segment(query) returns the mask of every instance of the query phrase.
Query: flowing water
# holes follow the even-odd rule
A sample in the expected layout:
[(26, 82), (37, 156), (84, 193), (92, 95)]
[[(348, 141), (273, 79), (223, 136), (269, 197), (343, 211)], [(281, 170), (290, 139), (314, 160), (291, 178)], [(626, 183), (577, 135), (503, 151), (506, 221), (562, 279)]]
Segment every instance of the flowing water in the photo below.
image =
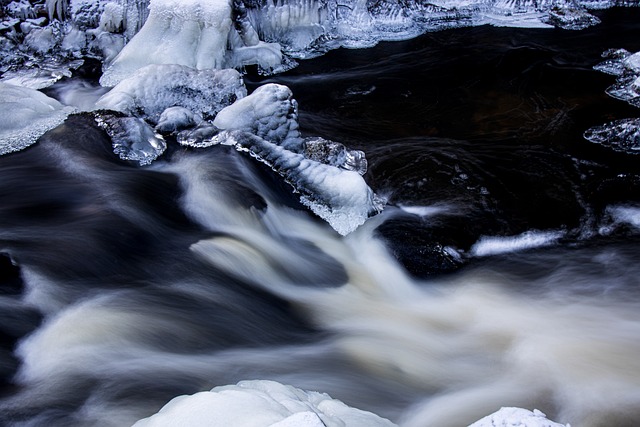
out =
[[(637, 156), (608, 151), (581, 138), (587, 127), (638, 115), (638, 110), (603, 93), (613, 78), (592, 70), (606, 48), (640, 49), (640, 9), (614, 9), (597, 13), (604, 23), (582, 31), (513, 29), (480, 27), (432, 33), (410, 41), (383, 44), (369, 50), (335, 50), (284, 74), (265, 78), (249, 73), (245, 80), (250, 90), (268, 81), (287, 84), (299, 103), (302, 132), (343, 142), (368, 154), (367, 183), (390, 202), (384, 211), (344, 238), (301, 206), (287, 185), (263, 165), (227, 146), (199, 150), (172, 148), (149, 167), (139, 167), (114, 157), (108, 138), (88, 115), (76, 115), (26, 150), (0, 157), (0, 376), (1, 380), (0, 424), (18, 426), (125, 426), (153, 413), (173, 397), (249, 379), (271, 379), (305, 389), (326, 392), (348, 404), (380, 414), (406, 427), (463, 426), (505, 405), (540, 409), (556, 420), (583, 427), (636, 425), (640, 415), (640, 231), (640, 167)], [(48, 94), (87, 105), (95, 97), (90, 81), (56, 85)]]

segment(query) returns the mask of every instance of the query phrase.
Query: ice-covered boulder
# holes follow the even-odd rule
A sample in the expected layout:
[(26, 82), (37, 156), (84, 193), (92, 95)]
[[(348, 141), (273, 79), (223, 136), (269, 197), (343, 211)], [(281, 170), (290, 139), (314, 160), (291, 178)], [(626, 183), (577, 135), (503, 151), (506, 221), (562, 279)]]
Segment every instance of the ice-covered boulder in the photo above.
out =
[(143, 117), (154, 123), (158, 122), (162, 113), (168, 108), (177, 106), (185, 108), (205, 119), (213, 118), (220, 110), (246, 95), (246, 90), (241, 75), (234, 69), (216, 70), (212, 69), (198, 70), (182, 65), (150, 65), (140, 69), (124, 80), (95, 103), (97, 108), (114, 110), (139, 117)]
[(545, 414), (538, 410), (530, 411), (522, 408), (504, 407), (496, 412), (472, 424), (468, 427), (570, 427), (570, 424), (565, 425), (554, 422), (546, 418)]
[(284, 178), (300, 195), (300, 201), (314, 213), (326, 221), (341, 235), (346, 235), (354, 231), (370, 217), (384, 210), (384, 203), (367, 184), (359, 173), (308, 159), (302, 155), (286, 149), (247, 132), (239, 131), (225, 131), (215, 136), (215, 142), (234, 146), (237, 150), (249, 152), (252, 156), (265, 163)]
[(61, 124), (74, 109), (70, 107), (65, 107), (55, 99), (51, 98), (36, 90), (0, 82), (0, 155), (21, 150), (36, 142), (39, 137), (47, 131)]
[(197, 393), (193, 395), (176, 397), (162, 408), (158, 413), (135, 423), (133, 427), (173, 427), (179, 425), (194, 427), (354, 427), (395, 427), (393, 423), (372, 413), (350, 407), (324, 393), (306, 391), (271, 381), (243, 381), (235, 385), (216, 387), (210, 391)]
[(98, 125), (107, 132), (111, 139), (114, 153), (118, 155), (122, 160), (126, 160), (138, 162), (142, 166), (150, 164), (166, 150), (166, 143), (161, 135), (155, 132), (153, 128), (143, 120), (135, 117), (129, 117), (102, 111), (104, 112), (94, 112), (94, 117)]
[(267, 69), (278, 67), (282, 61), (279, 45), (263, 43), (250, 36), (244, 38), (234, 28), (232, 0), (151, 0), (149, 8), (149, 15), (144, 25), (119, 54), (105, 71), (101, 79), (101, 85), (113, 86), (148, 64), (180, 64), (199, 70), (208, 69), (219, 69), (241, 65), (257, 64)]
[(221, 110), (212, 123), (221, 130), (240, 130), (248, 132), (266, 140), (279, 145), (291, 151), (300, 152), (302, 148), (302, 142), (298, 128), (298, 106), (290, 89), (284, 85), (274, 84), (267, 84), (258, 88), (250, 95)]

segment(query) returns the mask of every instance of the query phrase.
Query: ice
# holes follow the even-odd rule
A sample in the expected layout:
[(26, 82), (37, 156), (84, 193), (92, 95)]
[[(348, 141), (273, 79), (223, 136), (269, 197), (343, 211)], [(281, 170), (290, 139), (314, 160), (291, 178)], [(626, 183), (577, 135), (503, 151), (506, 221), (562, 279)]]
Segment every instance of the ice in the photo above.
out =
[(97, 123), (111, 137), (114, 152), (123, 160), (136, 161), (142, 166), (150, 164), (166, 150), (166, 144), (162, 136), (155, 132), (153, 128), (147, 124), (144, 120), (133, 117), (128, 117), (106, 112), (95, 112), (94, 116)]
[(503, 237), (483, 237), (470, 248), (470, 255), (479, 257), (495, 255), (519, 251), (552, 245), (556, 243), (559, 239), (563, 237), (564, 233), (559, 231), (528, 231), (519, 235)]
[(155, 128), (159, 132), (165, 132), (163, 133), (175, 132), (184, 129), (194, 127), (199, 124), (203, 120), (201, 116), (184, 107), (174, 106), (175, 107), (170, 107), (164, 110), (161, 115)]
[(219, 112), (213, 122), (215, 126), (223, 130), (240, 130), (252, 133), (270, 142), (280, 145), (289, 150), (300, 152), (302, 148), (302, 142), (298, 128), (298, 107), (297, 102), (293, 97), (291, 90), (287, 86), (276, 84), (267, 84), (258, 88), (250, 95), (236, 102)]
[(472, 424), (468, 427), (570, 427), (569, 423), (566, 425), (554, 422), (547, 419), (545, 414), (538, 410), (530, 411), (522, 408), (504, 407), (496, 412)]
[(220, 133), (220, 129), (215, 126), (212, 123), (204, 121), (193, 129), (190, 129), (179, 132), (176, 138), (178, 143), (185, 146), (189, 146), (197, 148), (205, 148), (210, 146), (220, 144), (216, 137)]
[(113, 86), (139, 69), (150, 64), (179, 64), (200, 70), (207, 69), (219, 69), (241, 65), (257, 64), (266, 69), (279, 67), (282, 61), (279, 45), (258, 42), (244, 30), (245, 38), (237, 33), (233, 23), (232, 0), (184, 0), (180, 2), (169, 0), (153, 0), (150, 4), (150, 12), (145, 24), (114, 60), (110, 67), (106, 69), (101, 81), (103, 85)]
[(202, 132), (192, 131), (177, 135), (181, 144), (202, 147), (217, 144), (233, 145), (240, 151), (246, 151), (269, 166), (283, 177), (301, 194), (300, 201), (313, 212), (328, 222), (339, 234), (346, 235), (353, 231), (369, 217), (382, 211), (383, 204), (361, 177), (366, 171), (367, 163), (364, 153), (357, 150), (349, 150), (342, 144), (316, 137), (301, 138), (298, 128), (298, 106), (289, 87), (271, 83), (259, 87), (251, 94), (220, 111), (213, 122), (214, 128), (204, 128)]
[(309, 159), (337, 167), (358, 172), (361, 176), (367, 172), (368, 164), (364, 152), (357, 150), (350, 150), (342, 144), (319, 137), (312, 137), (304, 139), (304, 156)]
[(213, 118), (220, 110), (247, 94), (240, 74), (234, 69), (216, 70), (212, 69), (198, 70), (182, 65), (149, 65), (137, 71), (130, 77), (124, 80), (101, 98), (97, 103), (97, 108), (116, 110), (131, 115), (147, 118), (153, 123), (157, 123), (161, 115), (167, 108), (177, 106), (186, 108), (195, 114), (199, 114), (205, 119)]
[(48, 14), (50, 20), (56, 19), (63, 20), (68, 16), (69, 6), (69, 0), (47, 0), (45, 2)]
[(370, 217), (383, 210), (383, 202), (371, 189), (357, 172), (342, 169), (305, 158), (302, 154), (296, 153), (247, 132), (236, 130), (223, 132), (215, 137), (218, 142), (233, 146), (240, 151), (247, 151), (254, 157), (268, 165), (278, 173), (300, 193), (300, 201), (317, 215), (329, 223), (332, 228), (342, 235), (346, 235), (354, 231)]
[(629, 118), (610, 122), (603, 125), (590, 128), (584, 134), (584, 138), (591, 142), (603, 145), (620, 152), (631, 154), (640, 154), (640, 118)]
[(38, 138), (47, 131), (61, 124), (74, 110), (61, 104), (57, 101), (36, 90), (0, 82), (0, 124), (0, 155), (21, 150), (35, 143)]
[(210, 391), (176, 397), (168, 403), (156, 414), (135, 423), (133, 427), (157, 427), (183, 425), (194, 427), (321, 427), (391, 427), (396, 426), (392, 422), (369, 412), (350, 407), (324, 393), (303, 390), (272, 381), (260, 380), (240, 381), (237, 385), (218, 386)]
[(627, 102), (636, 107), (640, 107), (640, 52), (632, 54), (623, 49), (611, 49), (603, 53), (606, 60), (594, 66), (594, 69), (617, 77), (616, 82), (606, 90), (607, 94), (613, 97)]

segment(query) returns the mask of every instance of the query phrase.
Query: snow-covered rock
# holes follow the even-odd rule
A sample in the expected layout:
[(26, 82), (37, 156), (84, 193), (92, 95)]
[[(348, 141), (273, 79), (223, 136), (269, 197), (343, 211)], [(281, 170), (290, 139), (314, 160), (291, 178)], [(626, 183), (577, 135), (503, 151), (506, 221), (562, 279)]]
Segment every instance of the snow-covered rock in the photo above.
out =
[(121, 82), (99, 100), (96, 104), (97, 108), (114, 110), (139, 117), (143, 117), (154, 123), (158, 122), (162, 113), (168, 108), (177, 106), (185, 108), (205, 119), (213, 118), (220, 110), (246, 95), (246, 90), (241, 75), (234, 69), (216, 70), (212, 69), (198, 70), (182, 65), (149, 65), (137, 71), (131, 76)]
[(472, 424), (468, 427), (570, 427), (570, 424), (565, 425), (554, 422), (547, 419), (545, 414), (538, 410), (530, 411), (522, 408), (504, 407), (498, 411)]
[(193, 395), (176, 397), (162, 408), (158, 413), (135, 423), (133, 427), (174, 427), (178, 425), (194, 427), (395, 427), (393, 423), (372, 413), (350, 407), (324, 393), (306, 391), (271, 381), (243, 381), (235, 385), (216, 387), (210, 391), (197, 393)]
[(56, 100), (47, 96), (36, 90), (0, 82), (0, 140), (0, 155), (21, 150), (36, 142), (39, 137), (47, 131), (61, 124), (75, 109), (63, 105)]

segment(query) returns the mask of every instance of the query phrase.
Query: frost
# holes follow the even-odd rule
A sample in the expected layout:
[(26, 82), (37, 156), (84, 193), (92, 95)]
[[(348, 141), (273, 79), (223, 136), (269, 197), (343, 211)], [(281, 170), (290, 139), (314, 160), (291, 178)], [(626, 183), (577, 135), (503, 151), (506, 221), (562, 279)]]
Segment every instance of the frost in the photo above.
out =
[(584, 138), (592, 142), (606, 146), (616, 151), (632, 154), (640, 154), (640, 118), (632, 118), (630, 119), (624, 119), (610, 122), (603, 125), (590, 128), (584, 134)]
[(57, 101), (36, 90), (0, 82), (0, 124), (0, 155), (21, 150), (35, 143), (38, 138), (47, 131), (61, 124), (74, 110), (69, 107), (65, 107)]
[(123, 160), (136, 161), (142, 166), (150, 164), (166, 150), (166, 144), (162, 136), (157, 133), (143, 120), (133, 117), (125, 117), (105, 112), (94, 112), (94, 116), (97, 123), (111, 138), (114, 152)]
[(176, 397), (168, 403), (156, 414), (135, 423), (133, 427), (166, 427), (180, 425), (187, 425), (193, 427), (223, 427), (234, 426), (257, 427), (320, 427), (324, 426), (365, 427), (395, 427), (393, 423), (372, 413), (350, 407), (324, 393), (303, 390), (272, 381), (255, 380), (253, 381), (241, 381), (236, 385), (218, 386), (210, 391)]
[(247, 94), (240, 74), (233, 69), (219, 70), (210, 69), (206, 70), (196, 70), (182, 65), (150, 65), (139, 70), (130, 77), (124, 80), (101, 98), (97, 103), (97, 108), (116, 110), (131, 115), (147, 118), (152, 122), (157, 123), (162, 113), (169, 107), (180, 106), (200, 115), (205, 119), (213, 118), (220, 110)]

